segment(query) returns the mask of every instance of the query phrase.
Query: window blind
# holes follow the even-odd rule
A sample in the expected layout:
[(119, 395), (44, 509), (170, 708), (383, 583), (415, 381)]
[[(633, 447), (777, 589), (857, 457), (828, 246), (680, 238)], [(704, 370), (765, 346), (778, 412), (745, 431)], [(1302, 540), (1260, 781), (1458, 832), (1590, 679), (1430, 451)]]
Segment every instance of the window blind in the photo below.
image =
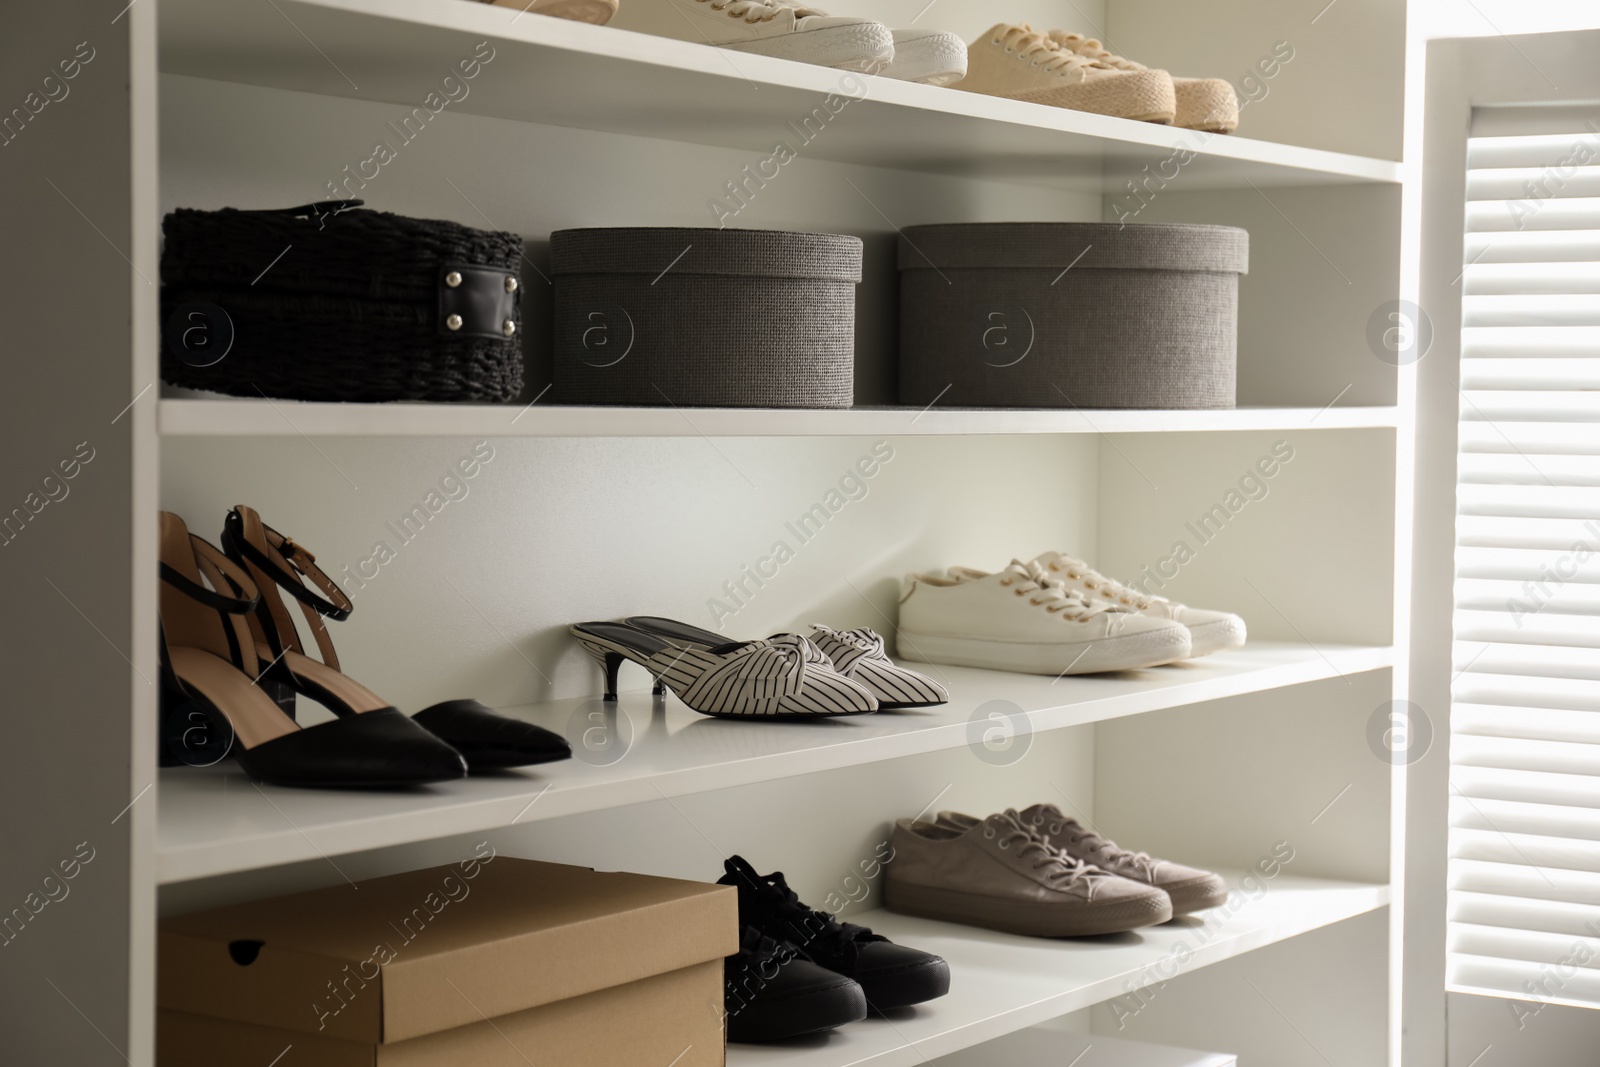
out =
[(1477, 110), (1469, 143), (1462, 286), (1462, 366), (1455, 597), (1448, 910), (1449, 981), (1455, 991), (1600, 1007), (1600, 107), (1519, 107)]

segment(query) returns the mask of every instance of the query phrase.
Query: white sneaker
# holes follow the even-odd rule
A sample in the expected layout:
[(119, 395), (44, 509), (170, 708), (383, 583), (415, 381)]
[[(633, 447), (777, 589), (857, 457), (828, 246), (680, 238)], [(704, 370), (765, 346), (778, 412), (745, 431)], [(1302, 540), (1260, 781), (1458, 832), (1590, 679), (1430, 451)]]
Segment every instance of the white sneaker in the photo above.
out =
[(850, 16), (832, 16), (799, 4), (788, 6), (772, 0), (654, 0), (650, 2), (625, 5), (617, 24), (621, 28), (851, 71), (870, 72), (882, 70), (894, 60), (894, 40), (888, 28), (874, 20)]
[(895, 51), (893, 61), (881, 74), (889, 78), (939, 86), (946, 86), (962, 80), (967, 73), (968, 51), (965, 41), (958, 34), (910, 28), (892, 28)]
[(1241, 617), (1228, 613), (1192, 608), (1165, 598), (1145, 593), (1102, 575), (1083, 561), (1059, 552), (1045, 552), (1032, 561), (1045, 569), (1049, 576), (1095, 602), (1111, 604), (1150, 617), (1178, 622), (1189, 630), (1191, 645), (1190, 657), (1200, 657), (1217, 651), (1244, 646), (1246, 639), (1246, 625)]
[[(942, 86), (961, 80), (967, 72), (967, 45), (958, 34), (924, 29), (903, 28), (890, 30), (893, 40), (893, 58), (886, 68), (872, 71), (888, 78)], [(800, 0), (767, 0), (788, 8), (799, 8), (807, 6)], [(822, 14), (819, 10), (812, 8), (813, 13)]]
[(900, 608), (898, 653), (903, 659), (1038, 674), (1062, 675), (1138, 669), (1160, 665), (1190, 656), (1190, 632), (1177, 622), (1135, 612), (1107, 602), (1089, 600), (1052, 579), (1040, 563), (1014, 561), (1003, 572), (988, 574), (966, 568), (952, 568), (952, 576), (911, 575)]
[(525, 13), (538, 14), (594, 24), (606, 24), (617, 12), (620, 0), (479, 0), (496, 5), (515, 8)]

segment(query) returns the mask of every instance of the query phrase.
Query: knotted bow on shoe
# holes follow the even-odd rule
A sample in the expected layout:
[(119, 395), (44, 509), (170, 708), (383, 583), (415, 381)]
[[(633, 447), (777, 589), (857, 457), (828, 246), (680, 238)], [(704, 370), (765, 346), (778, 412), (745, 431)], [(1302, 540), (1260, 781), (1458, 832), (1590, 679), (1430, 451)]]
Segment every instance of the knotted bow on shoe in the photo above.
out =
[(825, 667), (832, 670), (836, 667), (835, 662), (822, 647), (806, 636), (796, 633), (779, 633), (766, 639), (774, 644), (798, 649), (807, 664)]
[(775, 701), (787, 696), (795, 696), (803, 690), (806, 659), (804, 650), (794, 645), (766, 640), (757, 640), (734, 646), (724, 646), (710, 651), (725, 658), (725, 662), (701, 675), (680, 697), (692, 707), (714, 704), (721, 695), (736, 689), (741, 698), (753, 702)]
[(885, 663), (892, 663), (886, 653), (884, 640), (881, 635), (869, 628), (860, 628), (847, 631), (838, 631), (821, 624), (814, 624), (814, 630), (832, 639), (835, 644), (834, 648), (827, 653), (836, 670), (847, 674), (863, 659)]

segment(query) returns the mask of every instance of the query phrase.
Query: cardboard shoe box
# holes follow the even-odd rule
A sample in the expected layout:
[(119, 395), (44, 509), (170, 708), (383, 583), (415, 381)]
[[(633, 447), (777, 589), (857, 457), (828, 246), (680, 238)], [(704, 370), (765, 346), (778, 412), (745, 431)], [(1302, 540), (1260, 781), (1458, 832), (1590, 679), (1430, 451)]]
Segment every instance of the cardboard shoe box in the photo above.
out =
[(477, 1067), (604, 1067), (624, 1063), (722, 1067), (722, 958), (738, 948), (737, 894), (729, 887), (500, 857), (488, 851), (466, 862), (166, 919), (160, 925), (158, 974), (158, 1067), (212, 1067), (220, 1063), (278, 1062), (278, 1067)]

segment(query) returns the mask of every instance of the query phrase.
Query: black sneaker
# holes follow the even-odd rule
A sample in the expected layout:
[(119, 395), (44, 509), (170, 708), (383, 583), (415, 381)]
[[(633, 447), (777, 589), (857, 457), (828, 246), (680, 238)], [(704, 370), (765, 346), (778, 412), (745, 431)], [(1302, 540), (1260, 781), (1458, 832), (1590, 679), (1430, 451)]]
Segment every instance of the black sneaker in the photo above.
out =
[(781, 872), (761, 877), (742, 857), (734, 856), (725, 862), (725, 874), (718, 883), (738, 888), (741, 924), (754, 927), (768, 937), (794, 945), (816, 964), (854, 980), (863, 988), (869, 1007), (876, 1011), (909, 1006), (944, 996), (949, 990), (950, 974), (947, 961), (935, 955), (896, 944), (862, 926), (840, 922), (827, 912), (809, 909), (787, 885)]
[(795, 946), (766, 937), (753, 927), (743, 927), (740, 952), (725, 958), (725, 1010), (728, 1041), (758, 1043), (771, 1042), (827, 1030), (866, 1018), (868, 1008), (862, 989), (855, 981), (812, 963)]

